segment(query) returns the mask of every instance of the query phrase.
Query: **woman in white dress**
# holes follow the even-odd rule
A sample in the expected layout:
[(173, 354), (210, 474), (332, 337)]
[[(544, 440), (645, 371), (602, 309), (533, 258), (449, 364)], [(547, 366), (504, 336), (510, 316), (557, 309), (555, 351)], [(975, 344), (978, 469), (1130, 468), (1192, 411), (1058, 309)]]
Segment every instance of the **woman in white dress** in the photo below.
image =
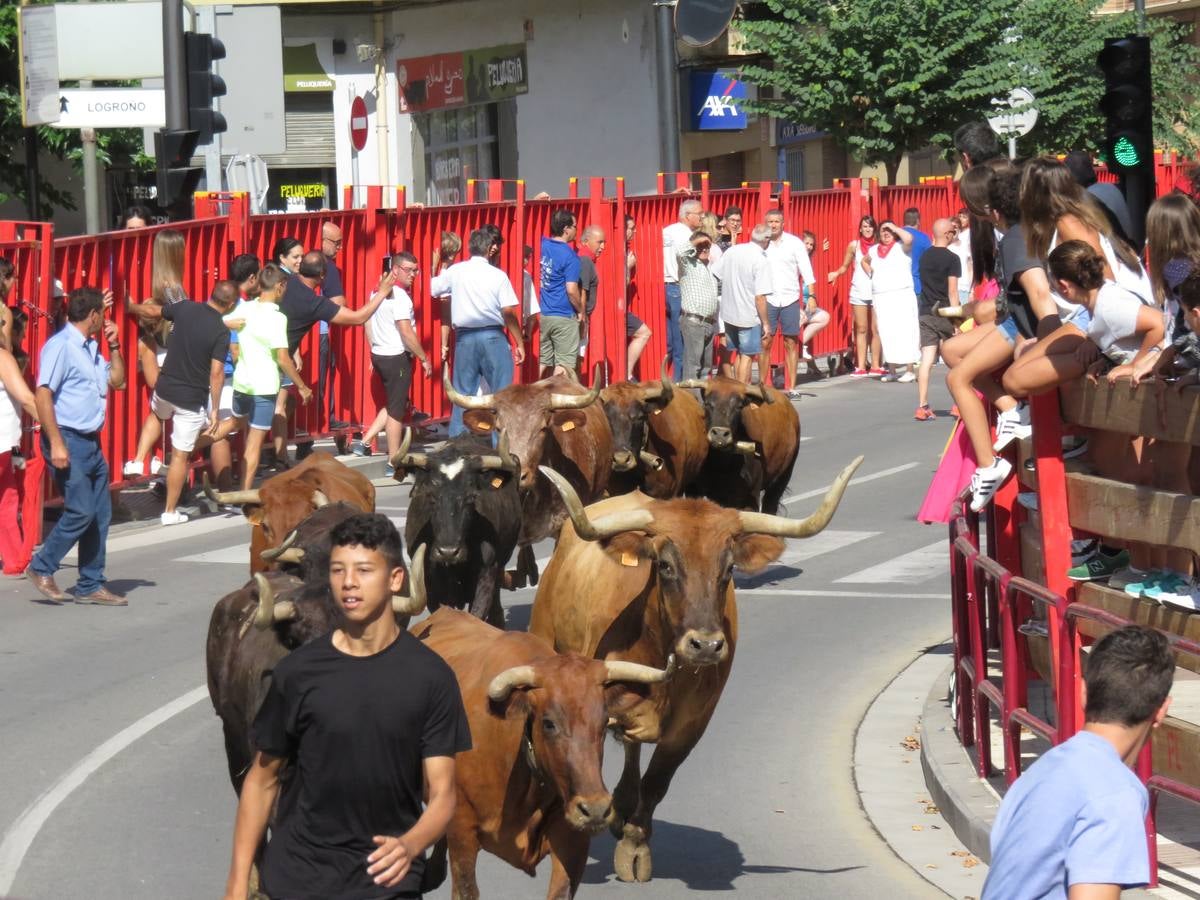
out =
[(913, 238), (910, 233), (890, 222), (880, 224), (880, 239), (863, 261), (862, 266), (871, 279), (873, 305), (887, 371), (880, 380), (907, 383), (916, 380), (913, 365), (920, 359), (918, 311), (912, 273), (911, 247)]
[[(877, 240), (877, 227), (873, 216), (865, 215), (860, 219), (858, 236), (847, 245), (842, 265), (827, 275), (830, 285), (849, 270), (853, 276), (849, 290), (849, 302), (853, 316), (855, 348), (855, 368), (850, 375), (857, 378), (885, 374), (881, 367), (882, 355), (878, 330), (873, 305), (870, 275), (861, 264)], [(868, 365), (868, 346), (870, 354)]]

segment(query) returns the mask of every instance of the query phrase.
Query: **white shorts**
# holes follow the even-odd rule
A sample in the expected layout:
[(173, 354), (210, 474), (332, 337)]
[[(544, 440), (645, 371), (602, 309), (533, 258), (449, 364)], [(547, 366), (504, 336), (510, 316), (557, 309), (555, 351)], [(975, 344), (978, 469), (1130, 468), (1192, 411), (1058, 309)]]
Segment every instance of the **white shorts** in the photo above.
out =
[(151, 400), (151, 409), (160, 420), (172, 420), (171, 440), (173, 449), (188, 452), (194, 450), (197, 439), (201, 431), (207, 427), (208, 419), (206, 411), (184, 410), (161, 398), (155, 393)]
[(873, 305), (873, 297), (861, 297), (851, 294), (849, 300), (850, 306), (864, 306), (869, 307)]
[(231, 383), (228, 379), (224, 384), (219, 398), (218, 417), (218, 421), (222, 421), (234, 417), (233, 408), (233, 388)]

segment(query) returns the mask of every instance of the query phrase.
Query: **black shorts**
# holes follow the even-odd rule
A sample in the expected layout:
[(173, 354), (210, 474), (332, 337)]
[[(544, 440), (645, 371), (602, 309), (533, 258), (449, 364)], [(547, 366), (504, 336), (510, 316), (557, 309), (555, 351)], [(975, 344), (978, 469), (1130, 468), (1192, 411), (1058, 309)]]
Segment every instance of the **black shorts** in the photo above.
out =
[(632, 338), (636, 333), (645, 324), (642, 320), (631, 312), (626, 312), (625, 324), (626, 338)]
[(371, 355), (373, 366), (381, 378), (385, 389), (387, 414), (392, 418), (401, 422), (408, 411), (408, 398), (412, 375), (412, 356), (406, 352), (398, 355), (388, 356)]
[(927, 314), (919, 316), (920, 347), (938, 346), (941, 341), (951, 338), (955, 332), (955, 326), (951, 320), (936, 314)]

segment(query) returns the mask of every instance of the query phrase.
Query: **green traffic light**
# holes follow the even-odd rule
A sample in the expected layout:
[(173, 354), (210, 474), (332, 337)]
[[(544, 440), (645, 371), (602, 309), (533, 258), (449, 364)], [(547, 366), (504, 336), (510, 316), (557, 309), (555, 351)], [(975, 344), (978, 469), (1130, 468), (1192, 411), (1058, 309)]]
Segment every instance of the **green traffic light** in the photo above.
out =
[(1142, 162), (1138, 149), (1128, 137), (1120, 136), (1112, 146), (1112, 155), (1115, 162), (1122, 167), (1131, 168), (1138, 166)]

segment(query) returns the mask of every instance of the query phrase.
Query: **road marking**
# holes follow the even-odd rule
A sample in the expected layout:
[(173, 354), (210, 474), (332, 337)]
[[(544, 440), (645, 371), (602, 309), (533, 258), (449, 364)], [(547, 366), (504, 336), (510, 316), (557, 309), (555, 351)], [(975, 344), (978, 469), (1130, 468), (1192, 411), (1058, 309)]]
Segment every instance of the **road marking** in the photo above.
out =
[(878, 536), (880, 532), (868, 531), (836, 530), (827, 528), (813, 537), (788, 543), (791, 545), (774, 565), (783, 565), (794, 562), (803, 562), (824, 554), (838, 551), (866, 539)]
[(241, 543), (213, 551), (204, 552), (171, 560), (174, 562), (191, 563), (209, 563), (246, 565), (249, 560), (249, 546), (245, 543)]
[(884, 584), (914, 584), (926, 581), (932, 578), (945, 576), (948, 570), (948, 551), (945, 539), (835, 580), (835, 583)]
[(783, 589), (765, 587), (761, 588), (737, 588), (738, 596), (750, 594), (822, 598), (824, 597), (837, 598), (885, 599), (905, 600), (914, 599), (929, 599), (944, 600), (948, 598), (948, 592), (942, 593), (912, 593), (866, 592), (823, 590), (809, 590)]
[(25, 855), (45, 822), (68, 797), (108, 761), (155, 728), (209, 696), (207, 686), (201, 685), (139, 719), (97, 747), (69, 770), (18, 816), (6, 831), (0, 844), (0, 897), (10, 892)]
[[(917, 467), (921, 464), (917, 462), (912, 462), (884, 470), (872, 474), (851, 479), (848, 486), (855, 486), (901, 473)], [(825, 495), (832, 485), (826, 486), (788, 497), (781, 502), (785, 506), (792, 503)]]
[[(199, 535), (239, 527), (247, 527), (248, 523), (243, 515), (221, 515), (201, 518), (181, 525), (155, 529), (151, 535), (150, 529), (137, 529), (135, 532), (108, 539), (106, 551), (109, 555), (129, 550), (144, 549), (150, 544), (155, 544), (193, 538)], [(65, 559), (77, 560), (77, 549), (73, 548)]]

